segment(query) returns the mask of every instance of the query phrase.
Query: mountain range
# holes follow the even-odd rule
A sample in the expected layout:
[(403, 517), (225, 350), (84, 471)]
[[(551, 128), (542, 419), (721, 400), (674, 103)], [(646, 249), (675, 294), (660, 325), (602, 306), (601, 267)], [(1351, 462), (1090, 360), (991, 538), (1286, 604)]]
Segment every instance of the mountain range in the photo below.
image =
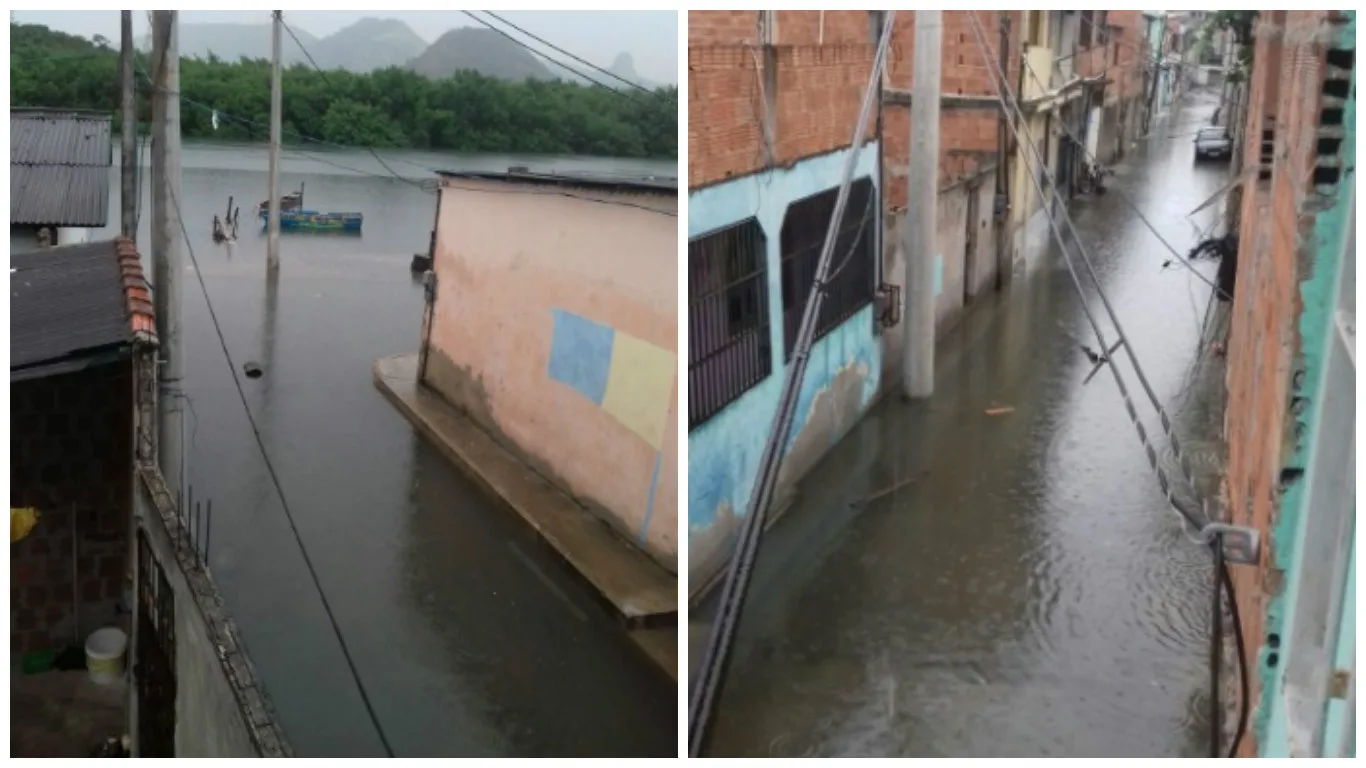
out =
[[(362, 73), (388, 67), (405, 67), (428, 77), (443, 78), (465, 69), (491, 77), (519, 81), (526, 79), (586, 82), (585, 78), (545, 60), (492, 29), (461, 27), (448, 31), (430, 46), (402, 20), (366, 17), (322, 39), (299, 29), (293, 29), (298, 42), (286, 32), (282, 37), (281, 57), (283, 65), (308, 64), (307, 50), (319, 67)], [(213, 23), (180, 25), (179, 48), (182, 56), (207, 59), (211, 54), (221, 60), (270, 59), (271, 25)], [(651, 90), (657, 86), (636, 73), (631, 55), (622, 51), (606, 70), (621, 78)], [(597, 81), (620, 88), (620, 82), (557, 54), (558, 58)], [(142, 49), (150, 49), (150, 37), (142, 40)]]

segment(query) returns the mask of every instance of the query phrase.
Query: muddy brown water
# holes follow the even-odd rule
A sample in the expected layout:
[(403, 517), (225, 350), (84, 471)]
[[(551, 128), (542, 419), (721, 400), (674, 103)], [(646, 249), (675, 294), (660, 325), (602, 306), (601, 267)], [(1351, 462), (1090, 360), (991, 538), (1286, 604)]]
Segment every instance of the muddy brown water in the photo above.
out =
[[(912, 406), (887, 397), (802, 484), (796, 503), (765, 539), (709, 749), (715, 756), (1205, 756), (1210, 570), (1208, 551), (1189, 542), (1166, 506), (1108, 370), (1085, 382), (1091, 368), (1078, 343), (1096, 347), (1070, 279), (1054, 248), (1005, 296), (984, 298), (940, 347), (935, 398)], [(1217, 473), (1222, 364), (1206, 356), (1197, 361), (1209, 289), (1179, 268), (1161, 269), (1170, 256), (1117, 193), (1076, 201), (1072, 215), (1140, 361), (1204, 473)], [(1193, 166), (1190, 139), (1153, 140), (1132, 151), (1110, 184), (1127, 192), (1174, 246), (1185, 251), (1213, 220), (1214, 210), (1185, 217), (1226, 181), (1226, 166)], [(1120, 364), (1153, 436), (1161, 434), (1126, 359)], [(694, 621), (694, 656), (699, 655), (715, 596)], [(1198, 99), (1173, 120), (1198, 119), (1214, 106)]]

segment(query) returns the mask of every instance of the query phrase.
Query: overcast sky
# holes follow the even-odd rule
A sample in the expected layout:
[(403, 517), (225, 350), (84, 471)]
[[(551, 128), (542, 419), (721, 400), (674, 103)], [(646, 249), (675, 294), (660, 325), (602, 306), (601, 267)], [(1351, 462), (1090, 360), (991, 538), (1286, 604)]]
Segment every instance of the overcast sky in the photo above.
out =
[[(631, 53), (638, 75), (656, 82), (677, 83), (678, 13), (671, 11), (550, 11), (498, 12), (500, 16), (555, 45), (603, 67), (609, 66), (620, 51)], [(286, 22), (321, 39), (367, 16), (401, 19), (430, 44), (451, 28), (477, 25), (460, 11), (285, 11)], [(14, 11), (10, 14), (15, 21), (40, 24), (88, 38), (99, 33), (117, 44), (119, 36), (119, 11), (109, 11)], [(269, 11), (183, 11), (180, 16), (183, 24), (222, 23), (269, 23)], [(146, 12), (133, 13), (135, 37), (140, 40), (147, 30)], [(535, 41), (526, 41), (539, 48)]]

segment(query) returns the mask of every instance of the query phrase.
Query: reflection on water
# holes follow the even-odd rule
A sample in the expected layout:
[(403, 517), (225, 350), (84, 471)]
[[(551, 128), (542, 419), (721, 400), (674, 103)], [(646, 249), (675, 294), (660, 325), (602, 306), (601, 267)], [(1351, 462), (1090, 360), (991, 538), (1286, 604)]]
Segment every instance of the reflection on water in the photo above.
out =
[[(636, 654), (611, 621), (522, 526), (487, 500), (422, 440), (372, 386), (371, 365), (377, 357), (416, 350), (423, 290), (408, 270), (412, 253), (427, 250), (436, 197), (410, 182), (393, 179), (366, 153), (316, 153), (334, 164), (285, 157), (281, 182), (286, 190), (305, 184), (309, 208), (359, 211), (367, 218), (361, 236), (285, 233), (278, 277), (268, 279), (260, 221), (243, 209), (238, 242), (214, 245), (210, 223), (232, 197), (242, 206), (266, 198), (265, 148), (186, 147), (181, 205), (197, 258), (234, 361), (261, 361), (265, 375), (242, 383), (290, 506), (387, 735), (399, 756), (504, 755), (673, 755), (676, 749), (676, 690)], [(195, 497), (215, 500), (212, 569), (297, 752), (304, 756), (373, 756), (382, 754), (251, 435), (197, 283), (186, 272), (184, 341), (189, 401), (188, 456)], [(672, 174), (675, 165), (585, 159), (483, 157), (477, 166)], [(386, 162), (416, 179), (431, 177), (417, 166), (468, 168), (471, 158), (385, 152)], [(149, 215), (142, 215), (139, 241), (147, 253)], [(337, 169), (336, 163), (370, 171), (368, 176)], [(118, 200), (115, 173), (110, 204)]]
[[(934, 400), (909, 406), (888, 397), (806, 481), (792, 510), (765, 541), (716, 726), (711, 754), (759, 756), (1203, 756), (1210, 566), (1207, 551), (1186, 541), (1162, 498), (1108, 371), (1086, 383), (1091, 367), (1078, 341), (1095, 346), (1070, 279), (1055, 252), (1033, 277), (1018, 282), (1008, 298), (987, 297), (941, 347)], [(1217, 408), (1185, 399), (1209, 290), (1186, 274), (1160, 268), (1170, 256), (1115, 193), (1075, 204), (1077, 227), (1152, 384), (1170, 406), (1182, 434), (1217, 439)], [(1144, 148), (1116, 180), (1177, 248), (1190, 247), (1214, 211), (1191, 223), (1183, 217), (1224, 182), (1222, 170), (1192, 168), (1188, 141)], [(1137, 386), (1127, 360), (1119, 362), (1131, 388)], [(1160, 436), (1155, 417), (1148, 418), (1149, 434)]]

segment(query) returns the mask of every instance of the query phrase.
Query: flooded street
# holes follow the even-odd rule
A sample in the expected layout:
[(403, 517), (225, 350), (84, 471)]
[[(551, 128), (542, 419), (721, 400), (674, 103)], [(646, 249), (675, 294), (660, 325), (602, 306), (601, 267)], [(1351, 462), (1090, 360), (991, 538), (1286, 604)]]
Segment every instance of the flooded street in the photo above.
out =
[[(427, 250), (436, 196), (393, 178), (367, 153), (310, 152), (311, 160), (286, 150), (280, 191), (305, 186), (306, 208), (363, 212), (364, 235), (282, 234), (279, 285), (267, 291), (264, 234), (251, 209), (266, 196), (266, 149), (186, 146), (181, 208), (229, 349), (236, 364), (257, 360), (265, 376), (242, 381), (289, 504), (387, 736), (398, 756), (669, 755), (676, 753), (676, 691), (671, 682), (641, 657), (608, 615), (515, 516), (492, 503), (413, 430), (372, 385), (372, 363), (379, 357), (418, 350), (422, 285), (408, 270), (413, 253)], [(195, 500), (213, 500), (210, 567), (299, 756), (383, 756), (380, 741), (368, 718), (288, 525), (232, 383), (198, 283), (189, 269), (184, 275), (188, 461)], [(435, 178), (416, 167), (503, 169), (526, 164), (536, 171), (676, 174), (675, 163), (561, 158), (440, 157), (398, 151), (382, 153), (390, 167), (416, 180)], [(239, 242), (214, 246), (210, 221), (223, 212), (230, 194), (241, 209)], [(150, 277), (149, 204), (144, 195), (139, 242)]]
[[(1204, 756), (1211, 567), (1207, 550), (1188, 541), (1166, 505), (1108, 370), (1095, 376), (1079, 345), (1097, 346), (1068, 273), (1054, 248), (1006, 294), (980, 299), (939, 348), (935, 398), (908, 406), (889, 396), (803, 481), (793, 505), (764, 540), (709, 751), (715, 756), (1008, 756), (1013, 757)], [(1074, 202), (1071, 210), (1084, 243), (1145, 371), (1199, 467), (1217, 472), (1222, 359), (1197, 360), (1210, 289), (1178, 265), (1162, 269), (1171, 256), (1113, 190)], [(1191, 134), (1216, 106), (1206, 94), (1154, 128), (1160, 137), (1131, 150), (1108, 184), (1125, 192), (1183, 255), (1212, 223), (1220, 205), (1186, 217), (1226, 182), (1227, 165), (1194, 166)], [(1120, 366), (1157, 445), (1167, 445), (1125, 359)], [(710, 605), (693, 614), (693, 663), (705, 639)], [(1115, 335), (1095, 301), (1105, 334)], [(1216, 264), (1198, 265), (1212, 279)]]

